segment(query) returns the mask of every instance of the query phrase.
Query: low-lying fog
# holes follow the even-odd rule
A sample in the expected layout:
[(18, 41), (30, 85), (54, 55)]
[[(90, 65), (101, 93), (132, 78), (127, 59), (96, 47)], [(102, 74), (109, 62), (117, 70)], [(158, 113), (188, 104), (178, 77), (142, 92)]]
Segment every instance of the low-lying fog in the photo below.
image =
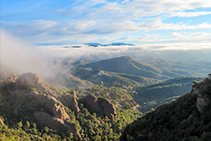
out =
[(103, 46), (93, 47), (85, 45), (62, 45), (40, 46), (36, 46), (26, 42), (24, 39), (20, 39), (11, 35), (5, 31), (1, 29), (1, 50), (0, 54), (1, 62), (1, 70), (5, 67), (11, 71), (20, 73), (29, 72), (39, 73), (38, 74), (44, 77), (50, 77), (57, 73), (61, 71), (65, 71), (61, 63), (64, 60), (71, 62), (81, 60), (89, 62), (92, 62), (104, 59), (108, 59), (113, 57), (124, 56), (129, 56), (139, 61), (150, 63), (157, 61), (168, 61), (182, 63), (190, 64), (201, 67), (205, 66), (208, 70), (211, 63), (211, 56), (210, 58), (211, 50), (211, 43), (195, 44), (189, 44), (185, 43), (177, 44), (162, 44), (126, 46)]

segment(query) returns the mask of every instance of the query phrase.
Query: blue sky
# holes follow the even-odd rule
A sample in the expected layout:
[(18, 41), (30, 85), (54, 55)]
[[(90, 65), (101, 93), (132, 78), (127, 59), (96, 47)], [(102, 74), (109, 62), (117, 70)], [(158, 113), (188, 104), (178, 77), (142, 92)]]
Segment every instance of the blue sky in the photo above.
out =
[(176, 0), (172, 1), (166, 0), (63, 0), (65, 1), (57, 0), (1, 0), (1, 14), (0, 25), (2, 29), (10, 33), (34, 44), (81, 44), (91, 42), (109, 43), (114, 42), (124, 42), (138, 44), (174, 43), (210, 43), (211, 39), (211, 0)]

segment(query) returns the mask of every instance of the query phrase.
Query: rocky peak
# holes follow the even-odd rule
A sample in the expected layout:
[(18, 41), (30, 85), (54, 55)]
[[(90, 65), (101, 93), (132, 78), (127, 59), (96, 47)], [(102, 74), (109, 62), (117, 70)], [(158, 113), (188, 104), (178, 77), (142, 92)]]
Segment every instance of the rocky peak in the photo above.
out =
[(25, 73), (21, 75), (20, 76), (17, 80), (17, 84), (18, 83), (25, 85), (31, 85), (37, 87), (43, 86), (42, 85), (41, 81), (38, 75), (37, 74), (29, 73)]
[[(71, 118), (69, 116), (66, 112), (65, 109), (64, 105), (60, 102), (56, 96), (56, 92), (50, 88), (50, 84), (44, 83), (41, 80), (38, 76), (38, 75), (30, 73), (26, 73), (24, 74), (19, 76), (15, 82), (12, 82), (8, 84), (12, 86), (8, 89), (9, 94), (13, 95), (14, 96), (18, 98), (16, 99), (21, 99), (20, 101), (20, 105), (24, 105), (24, 109), (19, 110), (17, 106), (18, 111), (26, 111), (31, 113), (30, 117), (35, 119), (36, 120), (38, 124), (49, 127), (55, 130), (62, 131), (66, 132), (68, 134), (70, 133), (77, 134), (75, 127), (70, 125)], [(74, 105), (74, 102), (78, 102), (70, 95), (69, 99), (71, 99)], [(30, 89), (27, 87), (31, 86), (35, 88), (35, 90)], [(78, 104), (76, 103), (75, 103), (76, 106)], [(22, 113), (18, 113), (16, 114), (20, 114)], [(77, 94), (72, 94), (75, 95)], [(76, 111), (78, 110), (77, 108)]]
[[(34, 93), (38, 93), (52, 96), (56, 96), (59, 94), (51, 88), (54, 87), (54, 88), (56, 87), (50, 84), (46, 81), (42, 80), (37, 74), (29, 73), (25, 73), (21, 75), (20, 76), (16, 76), (12, 78), (11, 79), (11, 80), (7, 82), (9, 82), (13, 89), (14, 90), (28, 91), (28, 95), (29, 93), (29, 91), (34, 91)], [(19, 94), (21, 93), (17, 93), (15, 94)], [(33, 90), (31, 89), (34, 88)], [(27, 94), (26, 92), (25, 94)]]

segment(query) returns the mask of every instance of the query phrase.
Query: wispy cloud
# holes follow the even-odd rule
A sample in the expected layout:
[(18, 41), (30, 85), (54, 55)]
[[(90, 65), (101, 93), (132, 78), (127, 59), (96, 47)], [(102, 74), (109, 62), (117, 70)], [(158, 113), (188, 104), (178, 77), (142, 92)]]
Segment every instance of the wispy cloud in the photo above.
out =
[(194, 17), (198, 16), (211, 15), (211, 12), (207, 12), (203, 11), (201, 12), (174, 12), (169, 15), (169, 17)]
[(177, 41), (190, 42), (209, 42), (211, 39), (211, 33), (192, 33), (190, 34), (186, 33), (182, 33), (172, 32), (174, 33), (170, 33), (169, 36), (173, 37), (173, 40)]
[[(211, 2), (207, 0), (205, 1), (191, 0), (187, 1), (181, 0), (170, 1), (166, 0), (133, 0), (115, 1), (111, 2), (106, 0), (92, 0), (88, 1), (82, 0), (76, 0), (67, 5), (50, 7), (46, 11), (44, 7), (53, 2), (47, 1), (38, 4), (42, 8), (41, 10), (46, 17), (40, 15), (36, 15), (33, 10), (30, 12), (28, 8), (28, 13), (23, 10), (23, 15), (31, 15), (32, 20), (11, 20), (4, 20), (4, 17), (1, 21), (1, 27), (19, 36), (26, 38), (34, 43), (48, 43), (52, 42), (67, 43), (77, 43), (105, 41), (112, 41), (125, 38), (126, 41), (133, 42), (135, 37), (136, 41), (142, 43), (143, 40), (142, 35), (155, 34), (160, 31), (158, 38), (166, 35), (160, 32), (162, 30), (171, 33), (179, 30), (189, 32), (195, 30), (211, 29), (211, 24), (209, 19), (202, 21), (194, 21), (189, 22), (174, 20), (167, 22), (168, 18), (180, 17), (187, 18), (205, 16), (211, 16)], [(149, 41), (151, 38), (144, 38)], [(155, 41), (152, 37), (150, 41)], [(161, 38), (155, 40), (165, 40)], [(202, 9), (200, 11), (196, 9)]]
[(194, 25), (189, 25), (181, 23), (180, 24), (170, 23), (165, 23), (158, 19), (158, 21), (156, 18), (156, 20), (150, 23), (144, 24), (142, 25), (143, 29), (147, 31), (156, 30), (183, 30), (198, 29), (211, 29), (211, 24), (207, 23), (203, 23)]

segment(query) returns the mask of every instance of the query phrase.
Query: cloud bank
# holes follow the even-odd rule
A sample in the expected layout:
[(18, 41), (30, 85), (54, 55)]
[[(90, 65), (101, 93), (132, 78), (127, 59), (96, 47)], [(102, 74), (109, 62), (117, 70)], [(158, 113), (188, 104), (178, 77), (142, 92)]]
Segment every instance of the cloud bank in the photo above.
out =
[(1, 35), (0, 42), (0, 63), (1, 71), (5, 70), (12, 73), (16, 73), (20, 74), (24, 73), (29, 72), (37, 73), (38, 74), (44, 78), (48, 78), (54, 76), (57, 71), (61, 71), (59, 65), (55, 64), (53, 61), (53, 56), (43, 51), (38, 49), (37, 47), (33, 46), (27, 42), (20, 39), (16, 37), (1, 29), (0, 30)]

